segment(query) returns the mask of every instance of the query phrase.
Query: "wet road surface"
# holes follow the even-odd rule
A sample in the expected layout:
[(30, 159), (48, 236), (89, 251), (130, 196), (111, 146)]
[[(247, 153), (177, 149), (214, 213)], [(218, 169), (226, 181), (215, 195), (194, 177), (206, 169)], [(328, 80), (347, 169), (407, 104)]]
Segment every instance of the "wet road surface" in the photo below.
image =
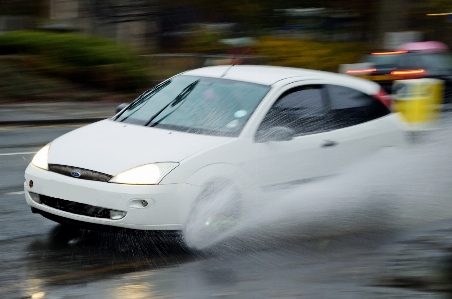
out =
[[(37, 150), (56, 137), (76, 127), (44, 127), (40, 128), (18, 128), (0, 129), (0, 248), (0, 298), (56, 298), (60, 299), (91, 298), (120, 298), (127, 299), (162, 298), (436, 298), (450, 298), (446, 286), (441, 291), (400, 283), (405, 288), (399, 288), (385, 280), (385, 274), (395, 270), (393, 261), (395, 255), (405, 252), (401, 247), (407, 239), (422, 240), (415, 244), (433, 244), (422, 242), (425, 238), (418, 236), (430, 236), (432, 231), (443, 231), (442, 236), (449, 236), (452, 220), (408, 228), (395, 228), (382, 231), (351, 233), (334, 237), (312, 238), (283, 237), (271, 242), (257, 242), (253, 248), (237, 245), (201, 253), (183, 248), (173, 238), (155, 237), (145, 234), (122, 235), (80, 230), (69, 230), (39, 215), (32, 214), (24, 199), (22, 183), (24, 170)], [(447, 270), (448, 255), (436, 249), (421, 251), (437, 255), (427, 257), (427, 264), (437, 262)], [(415, 268), (418, 256), (412, 258)], [(446, 251), (452, 246), (444, 246)]]

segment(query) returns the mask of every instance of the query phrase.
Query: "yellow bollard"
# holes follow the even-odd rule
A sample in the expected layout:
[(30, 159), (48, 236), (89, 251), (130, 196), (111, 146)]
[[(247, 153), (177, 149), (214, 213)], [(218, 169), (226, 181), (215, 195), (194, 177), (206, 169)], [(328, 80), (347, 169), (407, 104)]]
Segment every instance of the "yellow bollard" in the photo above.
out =
[(393, 88), (393, 111), (401, 113), (410, 130), (424, 130), (432, 128), (432, 124), (438, 119), (439, 113), (443, 98), (444, 81), (438, 79), (424, 78), (420, 79), (400, 80), (394, 81)]

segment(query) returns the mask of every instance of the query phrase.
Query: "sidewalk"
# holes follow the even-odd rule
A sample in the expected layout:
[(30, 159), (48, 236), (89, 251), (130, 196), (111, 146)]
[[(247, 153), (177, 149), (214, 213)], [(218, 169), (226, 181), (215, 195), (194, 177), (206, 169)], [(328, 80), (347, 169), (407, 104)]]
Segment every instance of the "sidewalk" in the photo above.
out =
[(117, 106), (122, 103), (108, 102), (64, 102), (60, 103), (4, 104), (0, 105), (0, 126), (19, 125), (37, 125), (60, 124), (89, 123), (108, 118), (114, 115)]

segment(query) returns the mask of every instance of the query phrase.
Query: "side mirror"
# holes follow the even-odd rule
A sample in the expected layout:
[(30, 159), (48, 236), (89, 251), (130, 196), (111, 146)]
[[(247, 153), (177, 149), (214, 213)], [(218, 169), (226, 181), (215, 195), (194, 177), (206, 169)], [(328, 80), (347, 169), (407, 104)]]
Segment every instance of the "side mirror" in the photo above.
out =
[(116, 114), (118, 113), (128, 106), (130, 104), (124, 103), (121, 104), (116, 107)]
[(293, 139), (296, 134), (294, 130), (287, 127), (275, 126), (277, 127), (272, 127), (268, 129), (258, 132), (255, 139), (257, 143), (261, 143), (275, 141), (288, 141)]

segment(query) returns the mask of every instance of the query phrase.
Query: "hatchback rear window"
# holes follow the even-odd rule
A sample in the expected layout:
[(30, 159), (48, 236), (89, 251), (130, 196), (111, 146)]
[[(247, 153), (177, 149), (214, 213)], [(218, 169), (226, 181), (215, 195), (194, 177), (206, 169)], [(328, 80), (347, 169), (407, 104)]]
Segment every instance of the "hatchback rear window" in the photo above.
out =
[(392, 66), (397, 65), (397, 61), (401, 54), (395, 54), (393, 55), (367, 55), (362, 58), (361, 62), (368, 62), (372, 63), (376, 66)]

